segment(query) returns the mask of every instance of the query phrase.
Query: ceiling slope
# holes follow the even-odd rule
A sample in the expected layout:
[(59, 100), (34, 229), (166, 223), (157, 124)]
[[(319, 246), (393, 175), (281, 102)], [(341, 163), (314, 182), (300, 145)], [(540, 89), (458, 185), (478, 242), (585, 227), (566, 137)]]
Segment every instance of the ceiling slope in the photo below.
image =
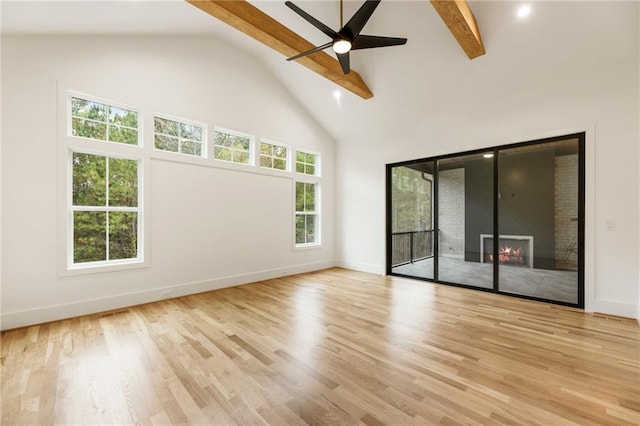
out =
[[(314, 45), (254, 6), (244, 0), (185, 0), (189, 3), (288, 57), (313, 48)], [(346, 75), (342, 71), (338, 61), (323, 51), (318, 53), (298, 59), (299, 63), (346, 89), (365, 99), (370, 99), (374, 95), (357, 72), (353, 71)]]

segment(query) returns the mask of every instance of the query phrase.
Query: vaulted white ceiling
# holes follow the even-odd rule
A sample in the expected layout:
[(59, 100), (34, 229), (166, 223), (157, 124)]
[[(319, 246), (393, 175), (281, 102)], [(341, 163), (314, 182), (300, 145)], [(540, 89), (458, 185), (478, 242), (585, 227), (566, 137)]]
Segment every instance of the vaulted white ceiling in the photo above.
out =
[[(405, 129), (426, 126), (430, 120), (451, 119), (454, 113), (473, 114), (466, 105), (466, 98), (485, 99), (491, 109), (492, 95), (498, 88), (520, 90), (525, 86), (540, 86), (551, 80), (568, 79), (577, 73), (593, 72), (611, 65), (637, 62), (637, 55), (629, 58), (629, 45), (637, 45), (638, 5), (633, 2), (532, 2), (530, 15), (525, 19), (518, 18), (517, 11), (524, 1), (471, 1), (470, 5), (478, 24), (487, 54), (470, 62), (428, 1), (387, 0), (382, 2), (362, 33), (409, 38), (406, 46), (351, 52), (352, 68), (359, 72), (374, 94), (374, 99), (364, 100), (343, 90), (299, 64), (285, 61), (283, 56), (183, 1), (43, 1), (2, 1), (2, 32), (28, 34), (116, 34), (207, 35), (220, 38), (257, 58), (340, 143), (355, 139), (382, 138), (392, 140)], [(327, 38), (284, 5), (284, 1), (252, 1), (255, 5), (314, 44), (328, 42)], [(296, 4), (335, 29), (339, 28), (339, 4), (338, 0), (314, 1), (297, 0)], [(346, 1), (345, 20), (352, 15), (362, 2)]]

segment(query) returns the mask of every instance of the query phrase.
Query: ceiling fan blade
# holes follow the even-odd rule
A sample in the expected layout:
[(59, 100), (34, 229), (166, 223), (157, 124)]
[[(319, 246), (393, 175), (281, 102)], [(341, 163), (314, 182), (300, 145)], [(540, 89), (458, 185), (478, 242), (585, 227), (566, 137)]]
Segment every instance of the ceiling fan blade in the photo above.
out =
[(387, 37), (377, 36), (359, 35), (352, 44), (351, 50), (367, 49), (372, 48), (392, 46), (403, 45), (407, 42), (406, 38)]
[(290, 1), (286, 1), (285, 4), (287, 6), (306, 20), (321, 31), (334, 40), (338, 36), (337, 32), (310, 15)]
[(349, 52), (345, 52), (347, 53), (340, 54), (336, 54), (340, 63), (341, 66), (344, 74), (349, 74), (350, 72), (350, 61)]
[(311, 54), (325, 49), (331, 46), (332, 46), (333, 42), (329, 42), (325, 44), (314, 48), (304, 52), (298, 54), (291, 57), (287, 58), (287, 61), (289, 61), (297, 59), (301, 57), (306, 56)]
[(352, 40), (354, 40), (359, 34), (371, 16), (381, 0), (366, 0), (364, 4), (360, 8), (342, 28), (339, 33), (346, 36)]

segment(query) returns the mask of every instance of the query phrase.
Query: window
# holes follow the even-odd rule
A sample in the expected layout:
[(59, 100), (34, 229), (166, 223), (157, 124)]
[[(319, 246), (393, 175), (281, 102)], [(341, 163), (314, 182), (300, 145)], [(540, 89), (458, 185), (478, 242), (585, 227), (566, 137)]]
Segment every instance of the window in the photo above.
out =
[(305, 152), (301, 151), (296, 151), (296, 172), (311, 175), (319, 175), (319, 158), (318, 154)]
[(154, 147), (159, 150), (168, 151), (182, 154), (202, 157), (204, 156), (203, 147), (204, 136), (206, 133), (204, 126), (196, 124), (156, 116), (154, 119)]
[(253, 144), (253, 137), (235, 132), (220, 129), (216, 129), (214, 140), (214, 158), (218, 160), (226, 161), (244, 164), (251, 164), (251, 148)]
[(71, 99), (71, 135), (100, 140), (135, 145), (139, 145), (138, 117), (138, 113), (134, 110), (98, 102), (73, 96)]
[(260, 158), (260, 166), (266, 168), (271, 168), (281, 170), (287, 170), (287, 147), (277, 144), (261, 141)]
[(71, 212), (72, 216), (72, 259), (71, 263), (75, 266), (98, 262), (103, 263), (120, 262), (127, 259), (139, 259), (140, 224), (138, 176), (139, 162), (135, 160), (83, 153), (73, 152), (71, 156), (72, 182)]
[(319, 244), (318, 233), (317, 190), (317, 184), (301, 182), (296, 182), (296, 216), (295, 237), (297, 246)]

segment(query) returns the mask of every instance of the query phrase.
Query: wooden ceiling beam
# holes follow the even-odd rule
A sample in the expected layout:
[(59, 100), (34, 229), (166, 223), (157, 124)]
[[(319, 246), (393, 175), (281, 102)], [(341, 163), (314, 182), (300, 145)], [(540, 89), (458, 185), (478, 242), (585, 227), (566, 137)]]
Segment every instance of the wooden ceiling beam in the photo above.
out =
[(431, 0), (431, 3), (469, 58), (472, 59), (485, 54), (484, 48), (475, 18), (472, 13), (466, 0)]
[[(264, 44), (288, 57), (310, 49), (314, 47), (311, 43), (297, 34), (245, 0), (185, 0), (189, 3)], [(349, 91), (365, 99), (372, 98), (373, 94), (359, 74), (352, 70), (347, 76), (343, 73), (338, 61), (323, 51), (296, 60), (301, 64)]]

